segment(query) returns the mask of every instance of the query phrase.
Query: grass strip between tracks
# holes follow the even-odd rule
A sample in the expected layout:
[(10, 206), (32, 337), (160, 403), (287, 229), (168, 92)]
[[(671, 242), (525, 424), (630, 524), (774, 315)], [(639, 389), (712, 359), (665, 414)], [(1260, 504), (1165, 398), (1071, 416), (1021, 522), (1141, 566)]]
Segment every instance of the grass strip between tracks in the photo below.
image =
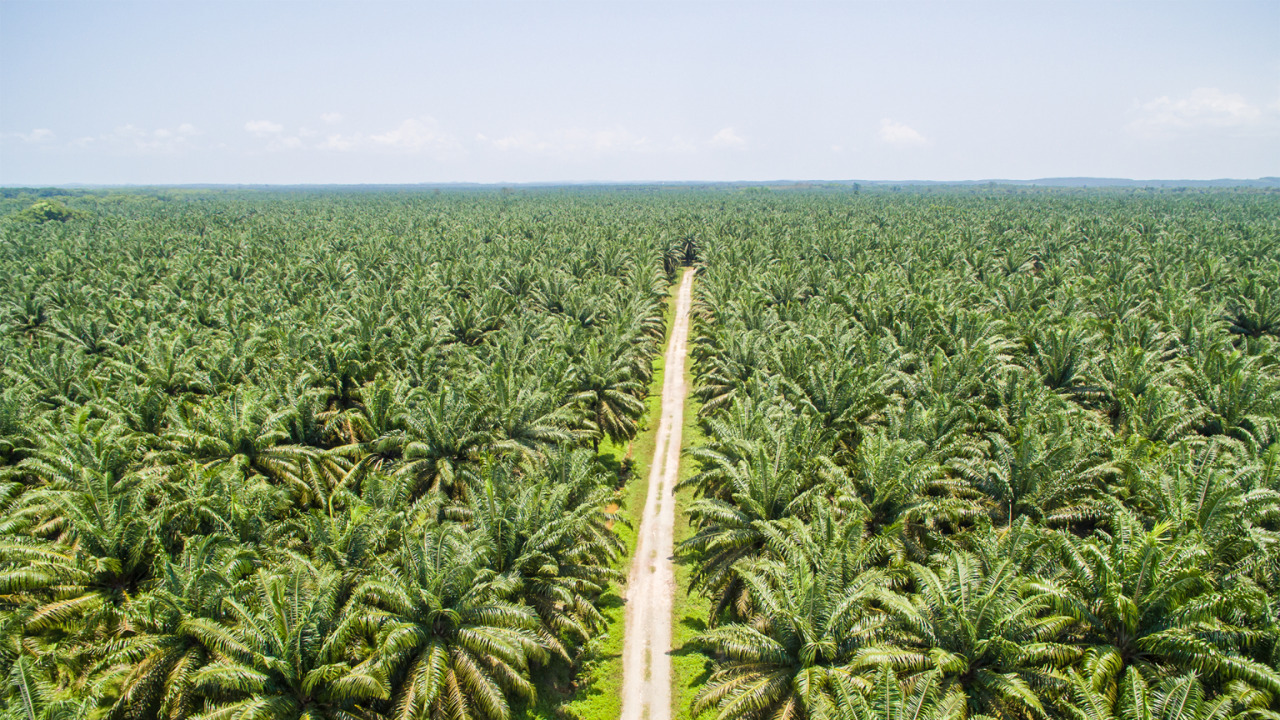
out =
[[(676, 586), (673, 604), (672, 639), (672, 719), (677, 720), (692, 720), (690, 706), (699, 689), (704, 686), (709, 676), (712, 664), (709, 658), (693, 646), (692, 639), (706, 629), (706, 623), (711, 607), (710, 601), (702, 595), (690, 592), (690, 582), (693, 565), (687, 561), (676, 561), (674, 569)], [(690, 391), (686, 396), (683, 421), (683, 447), (688, 448), (702, 444), (706, 440), (698, 419), (702, 404), (694, 395), (694, 367), (690, 359), (685, 362), (685, 381)], [(674, 545), (678, 549), (682, 542), (695, 533), (687, 520), (686, 510), (696, 497), (692, 489), (684, 489), (677, 493)], [(680, 468), (680, 478), (683, 482), (695, 473), (696, 469), (694, 462), (682, 457)], [(695, 328), (691, 325), (690, 346), (695, 335)], [(710, 717), (710, 712), (701, 717)]]

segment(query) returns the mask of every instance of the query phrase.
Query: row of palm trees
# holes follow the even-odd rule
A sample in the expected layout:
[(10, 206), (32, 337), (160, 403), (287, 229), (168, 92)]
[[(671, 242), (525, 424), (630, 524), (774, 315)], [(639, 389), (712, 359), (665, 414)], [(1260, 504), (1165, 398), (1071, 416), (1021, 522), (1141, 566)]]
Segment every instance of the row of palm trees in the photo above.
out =
[(0, 272), (6, 292), (0, 328), (0, 659), (2, 717), (248, 720), (252, 718), (500, 718), (551, 711), (595, 650), (604, 627), (603, 605), (625, 548), (614, 529), (625, 445), (640, 429), (652, 365), (663, 336), (666, 286), (680, 259), (678, 242), (624, 231), (606, 203), (471, 196), (208, 193), (134, 194), (69, 198), (84, 218), (40, 224), (13, 222), (0, 226)]
[(1266, 717), (1277, 710), (1275, 595), (1279, 595), (1275, 200), (1263, 194), (891, 193), (780, 193), (597, 191), (410, 193), (86, 192), (63, 198), (76, 217), (0, 223), (0, 672), (7, 678), (2, 713), (15, 718), (544, 717), (592, 653), (603, 628), (601, 602), (622, 550), (612, 527), (620, 472), (594, 452), (635, 435), (661, 334), (664, 289), (682, 264), (701, 264), (695, 358), (708, 442), (696, 451), (694, 537), (680, 550), (715, 606), (700, 644), (713, 666), (696, 709), (726, 717)]
[(678, 553), (692, 568), (692, 589), (712, 600), (707, 630), (693, 644), (707, 654), (709, 676), (691, 712), (717, 718), (1276, 718), (1280, 700), (1280, 334), (1271, 309), (1280, 298), (1280, 267), (1273, 197), (1252, 195), (1156, 196), (1047, 194), (1007, 199), (958, 195), (777, 200), (757, 202), (700, 235), (695, 370), (707, 442), (689, 452), (698, 470), (683, 483), (698, 495), (687, 511), (694, 532)]
[[(612, 566), (621, 549), (603, 505), (613, 494), (610, 480), (585, 449), (553, 456), (536, 464), (494, 463), (468, 476), (475, 502), (450, 506), (438, 498), (404, 507), (383, 498), (332, 516), (317, 511), (278, 522), (253, 543), (236, 538), (234, 508), (192, 507), (185, 496), (155, 508), (145, 489), (115, 487), (92, 493), (40, 491), (17, 512), (65, 528), (56, 542), (39, 542), (39, 529), (13, 527), (3, 546), (7, 566), (0, 579), (14, 608), (7, 617), (5, 638), (12, 709), (25, 702), (36, 717), (62, 717), (59, 706), (75, 700), (74, 717), (327, 717), (373, 717), (398, 713), (507, 718), (514, 702), (535, 699), (534, 669), (572, 657), (602, 626), (597, 601), (619, 574)], [(166, 534), (213, 519), (226, 529), (188, 537), (177, 554), (164, 551)], [(221, 475), (208, 481), (236, 494), (238, 484)], [(255, 500), (242, 490), (225, 504), (250, 504)], [(242, 507), (259, 524), (266, 514)], [(188, 472), (213, 474), (195, 463)], [(106, 517), (87, 514), (106, 507)]]

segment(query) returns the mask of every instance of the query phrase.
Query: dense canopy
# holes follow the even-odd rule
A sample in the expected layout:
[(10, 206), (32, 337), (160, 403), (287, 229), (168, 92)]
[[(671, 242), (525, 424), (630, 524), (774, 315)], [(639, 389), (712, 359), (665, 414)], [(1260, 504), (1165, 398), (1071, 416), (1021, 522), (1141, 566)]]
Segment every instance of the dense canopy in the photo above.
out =
[(931, 191), (622, 189), (509, 191), (5, 191), (0, 204), (0, 673), (6, 678), (0, 719), (504, 718), (549, 712), (541, 697), (598, 659), (605, 591), (623, 581), (626, 548), (617, 531), (627, 443), (643, 430), (670, 284), (685, 264), (697, 267), (692, 373), (706, 443), (687, 449), (690, 539), (676, 550), (712, 609), (695, 647), (707, 657), (705, 681), (689, 712), (712, 718), (1270, 718), (1280, 705), (1280, 197), (1271, 192), (1019, 191), (988, 187)]
[(693, 705), (717, 718), (1129, 718), (1274, 717), (1280, 704), (1280, 304), (1280, 200), (1273, 194), (1126, 193), (936, 194), (760, 201), (727, 215), (700, 237), (698, 388), (708, 441), (693, 452), (699, 468), (684, 484), (700, 496), (688, 513), (696, 532), (681, 548), (698, 590), (713, 599), (709, 630), (696, 641), (708, 655), (711, 675)]

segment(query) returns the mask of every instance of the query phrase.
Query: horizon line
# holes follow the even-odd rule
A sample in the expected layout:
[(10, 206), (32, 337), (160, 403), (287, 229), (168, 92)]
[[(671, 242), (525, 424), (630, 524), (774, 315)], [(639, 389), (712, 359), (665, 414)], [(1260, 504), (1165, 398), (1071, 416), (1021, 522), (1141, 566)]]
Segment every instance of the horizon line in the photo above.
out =
[(993, 185), (1076, 187), (1107, 186), (1146, 186), (1213, 185), (1223, 187), (1280, 187), (1280, 176), (1264, 176), (1256, 178), (1158, 178), (1140, 179), (1096, 176), (1057, 176), (1025, 179), (1007, 178), (992, 178), (957, 180), (906, 179), (900, 180), (834, 179), (700, 180), (647, 180), (485, 181), (363, 182), (245, 182), (103, 183), (77, 182), (37, 184), (0, 183), (0, 189), (11, 190), (55, 188), (60, 189), (163, 188), (374, 188), (420, 188), (589, 187), (722, 186), (814, 185), (931, 186), (958, 185), (962, 186)]

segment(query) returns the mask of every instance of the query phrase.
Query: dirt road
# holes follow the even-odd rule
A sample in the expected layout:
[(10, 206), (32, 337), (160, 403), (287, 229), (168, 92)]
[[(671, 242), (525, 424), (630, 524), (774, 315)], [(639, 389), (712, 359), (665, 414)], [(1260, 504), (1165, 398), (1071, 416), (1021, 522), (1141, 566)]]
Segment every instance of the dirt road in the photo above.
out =
[(648, 482), (648, 491), (626, 594), (626, 627), (623, 652), (622, 720), (668, 720), (671, 716), (671, 639), (672, 603), (675, 586), (672, 562), (675, 499), (673, 489), (678, 480), (682, 439), (683, 409), (687, 390), (684, 375), (694, 270), (687, 269), (678, 290), (674, 322), (665, 359), (665, 373), (660, 417)]

